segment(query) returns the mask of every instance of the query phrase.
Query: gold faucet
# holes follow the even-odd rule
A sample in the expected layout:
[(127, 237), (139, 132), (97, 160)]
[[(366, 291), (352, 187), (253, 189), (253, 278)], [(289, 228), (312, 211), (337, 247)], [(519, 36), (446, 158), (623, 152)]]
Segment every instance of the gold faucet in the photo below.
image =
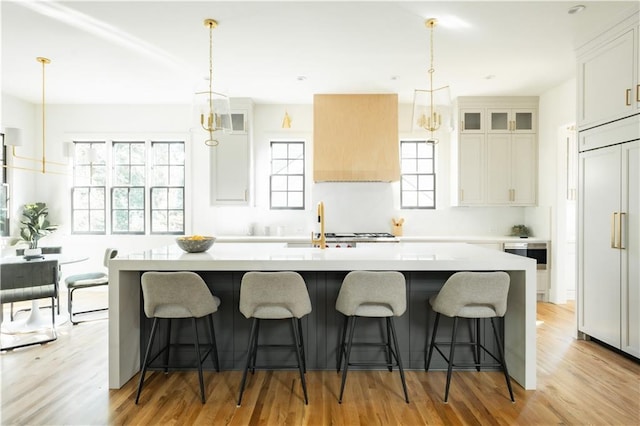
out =
[(315, 243), (319, 245), (320, 249), (325, 249), (326, 247), (325, 227), (324, 212), (324, 206), (323, 202), (319, 202), (317, 208), (318, 223), (320, 223), (320, 234), (318, 239), (314, 238), (314, 231), (311, 232), (311, 243), (315, 245)]

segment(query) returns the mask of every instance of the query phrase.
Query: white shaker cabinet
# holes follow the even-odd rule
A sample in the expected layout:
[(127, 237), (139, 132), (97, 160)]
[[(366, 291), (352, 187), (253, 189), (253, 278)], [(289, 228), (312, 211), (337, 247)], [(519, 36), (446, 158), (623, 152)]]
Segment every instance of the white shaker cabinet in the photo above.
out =
[(616, 26), (583, 46), (578, 52), (578, 67), (577, 71), (578, 89), (578, 111), (577, 123), (580, 130), (613, 121), (640, 112), (640, 80), (639, 76), (640, 60), (639, 47), (640, 39), (637, 12)]
[(640, 218), (640, 141), (636, 141), (609, 146), (580, 153), (579, 166), (579, 231), (580, 239), (578, 257), (578, 331), (640, 358)]
[(251, 135), (250, 128), (252, 106), (250, 100), (239, 98), (231, 100), (232, 111), (230, 115), (232, 127), (232, 131), (227, 134), (220, 134), (218, 137), (219, 145), (210, 149), (211, 205), (248, 205), (250, 199)]
[(538, 158), (537, 153), (537, 97), (460, 97), (459, 102), (460, 123), (458, 138), (458, 205), (519, 206), (535, 206), (537, 201)]

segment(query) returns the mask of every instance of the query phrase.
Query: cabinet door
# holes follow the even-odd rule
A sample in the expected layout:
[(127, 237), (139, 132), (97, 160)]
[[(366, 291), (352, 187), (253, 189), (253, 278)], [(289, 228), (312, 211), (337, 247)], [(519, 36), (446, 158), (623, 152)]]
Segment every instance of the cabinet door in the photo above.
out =
[(513, 132), (520, 133), (531, 133), (536, 132), (536, 123), (537, 119), (535, 111), (530, 109), (513, 109), (511, 116), (511, 128)]
[(632, 101), (635, 94), (634, 64), (637, 54), (635, 44), (635, 29), (632, 28), (610, 41), (588, 53), (578, 59), (578, 124), (580, 128), (586, 128), (630, 115), (637, 110), (636, 103)]
[(459, 152), (459, 205), (468, 205), (481, 204), (485, 202), (484, 196), (485, 154), (485, 136), (481, 134), (466, 134), (460, 135)]
[(466, 109), (460, 109), (460, 133), (484, 133), (484, 117), (482, 109)]
[(491, 133), (507, 133), (511, 132), (511, 124), (512, 120), (511, 113), (510, 109), (487, 109), (487, 131)]
[(620, 190), (620, 145), (581, 153), (579, 161), (579, 234), (578, 283), (579, 287), (578, 302), (578, 329), (583, 332), (620, 349), (621, 317), (620, 313), (621, 281), (621, 250), (613, 247), (613, 236), (614, 212), (619, 212), (621, 199)]
[(622, 228), (620, 232), (622, 236), (622, 282), (622, 350), (636, 357), (640, 357), (640, 213), (640, 141), (622, 144), (622, 204), (621, 211), (626, 213), (622, 219)]
[(536, 205), (537, 191), (537, 147), (535, 134), (513, 134), (511, 144), (511, 156), (510, 160), (511, 170), (511, 202), (518, 205)]
[(489, 204), (510, 204), (512, 200), (511, 171), (512, 166), (511, 161), (511, 135), (507, 134), (491, 134), (487, 136), (487, 200)]
[(248, 136), (240, 134), (228, 134), (220, 137), (218, 146), (211, 149), (211, 156), (212, 180), (211, 184), (212, 192), (212, 204), (244, 204), (248, 203), (249, 180), (249, 149)]

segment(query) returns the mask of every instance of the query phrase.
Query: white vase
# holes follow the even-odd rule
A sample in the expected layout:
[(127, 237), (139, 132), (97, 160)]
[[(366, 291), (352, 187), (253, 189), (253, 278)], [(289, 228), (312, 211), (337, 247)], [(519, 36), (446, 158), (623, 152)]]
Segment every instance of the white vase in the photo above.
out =
[(26, 256), (40, 256), (42, 253), (42, 249), (40, 248), (28, 248), (30, 249), (25, 249), (24, 254)]

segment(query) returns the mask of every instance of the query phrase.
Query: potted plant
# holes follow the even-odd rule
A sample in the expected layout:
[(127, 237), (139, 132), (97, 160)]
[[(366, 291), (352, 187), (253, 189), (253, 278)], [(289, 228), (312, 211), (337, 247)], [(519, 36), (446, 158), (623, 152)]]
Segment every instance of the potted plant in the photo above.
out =
[(38, 243), (41, 238), (51, 233), (57, 229), (57, 225), (52, 225), (47, 218), (48, 214), (48, 208), (44, 202), (37, 202), (30, 204), (25, 204), (23, 208), (21, 224), (24, 225), (20, 230), (20, 236), (22, 240), (28, 243), (30, 251), (34, 250), (30, 253), (35, 254), (38, 248)]

